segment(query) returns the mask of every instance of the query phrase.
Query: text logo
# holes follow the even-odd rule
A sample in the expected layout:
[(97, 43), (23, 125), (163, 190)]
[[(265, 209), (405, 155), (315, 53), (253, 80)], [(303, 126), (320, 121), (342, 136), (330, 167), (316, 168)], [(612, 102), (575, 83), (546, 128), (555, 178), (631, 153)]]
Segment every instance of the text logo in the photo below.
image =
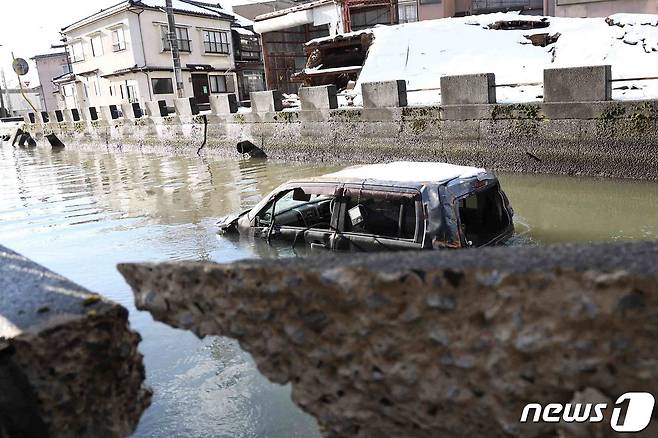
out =
[[(550, 403), (544, 406), (538, 403), (529, 403), (523, 409), (520, 420), (521, 423), (531, 422), (536, 423), (540, 422), (555, 423), (562, 421), (566, 423), (598, 423), (603, 421), (608, 407), (607, 403)], [(610, 425), (613, 430), (619, 432), (639, 432), (645, 429), (650, 423), (655, 401), (652, 394), (645, 392), (629, 392), (620, 396), (612, 407), (612, 412)]]

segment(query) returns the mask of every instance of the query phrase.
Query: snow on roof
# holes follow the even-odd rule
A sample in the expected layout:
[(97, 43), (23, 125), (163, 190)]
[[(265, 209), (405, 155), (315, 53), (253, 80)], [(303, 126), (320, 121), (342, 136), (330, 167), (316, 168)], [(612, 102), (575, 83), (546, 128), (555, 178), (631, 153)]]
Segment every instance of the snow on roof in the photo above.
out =
[(331, 178), (368, 179), (384, 181), (407, 182), (446, 182), (455, 178), (466, 178), (473, 177), (487, 171), (483, 168), (456, 165), (447, 163), (433, 162), (421, 162), (400, 161), (394, 162), (368, 165), (352, 166), (340, 171), (322, 176)]
[(315, 0), (308, 2), (302, 3), (298, 5), (283, 9), (259, 15), (255, 17), (255, 21), (261, 21), (285, 15), (299, 11), (311, 9), (320, 6), (327, 4), (333, 3), (334, 0)]
[[(440, 102), (440, 76), (475, 73), (495, 73), (497, 84), (543, 83), (543, 69), (551, 68), (611, 64), (613, 78), (629, 78), (658, 76), (658, 27), (650, 24), (658, 22), (658, 15), (646, 14), (618, 14), (605, 18), (574, 18), (527, 16), (516, 13), (497, 13), (473, 16), (432, 20), (389, 26), (377, 26), (372, 29), (374, 39), (355, 88), (355, 93), (360, 93), (362, 83), (367, 82), (403, 79), (407, 81), (408, 101), (410, 105), (432, 105)], [(641, 99), (658, 97), (658, 80), (613, 83), (613, 99)], [(519, 102), (540, 101), (543, 94), (542, 86), (496, 87), (497, 102)], [(492, 30), (487, 27), (498, 20), (541, 20), (546, 18), (549, 27), (523, 30)], [(535, 46), (524, 36), (541, 33), (560, 34), (558, 41), (545, 47)], [(362, 97), (357, 95), (354, 103), (359, 105)], [(434, 90), (412, 91), (429, 88)]]
[[(174, 10), (194, 13), (196, 14), (215, 15), (218, 13), (226, 13), (222, 10), (217, 10), (192, 4), (181, 0), (172, 0), (172, 7)], [(147, 6), (161, 8), (166, 8), (166, 0), (140, 0), (140, 4), (141, 3)], [(208, 5), (211, 7), (213, 5)]]
[(231, 29), (239, 34), (247, 36), (253, 36), (257, 35), (252, 31), (241, 27), (234, 27)]

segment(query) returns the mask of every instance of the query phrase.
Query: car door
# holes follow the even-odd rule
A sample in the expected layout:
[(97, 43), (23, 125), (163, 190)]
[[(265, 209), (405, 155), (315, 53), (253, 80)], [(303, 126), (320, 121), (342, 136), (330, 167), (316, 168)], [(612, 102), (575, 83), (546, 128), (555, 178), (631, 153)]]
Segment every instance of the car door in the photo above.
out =
[(253, 225), (254, 235), (265, 238), (269, 241), (281, 240), (290, 242), (294, 246), (301, 244), (316, 248), (333, 249), (337, 225), (337, 217), (333, 207), (338, 204), (336, 192), (340, 185), (332, 183), (328, 184), (317, 183), (295, 185), (287, 187), (280, 192), (255, 215)]
[(424, 232), (423, 209), (419, 190), (380, 186), (346, 185), (340, 208), (337, 209), (338, 219), (337, 224), (341, 232), (336, 238), (334, 245), (335, 249), (366, 252), (375, 251), (400, 250), (408, 249), (413, 250), (422, 249), (422, 237)]

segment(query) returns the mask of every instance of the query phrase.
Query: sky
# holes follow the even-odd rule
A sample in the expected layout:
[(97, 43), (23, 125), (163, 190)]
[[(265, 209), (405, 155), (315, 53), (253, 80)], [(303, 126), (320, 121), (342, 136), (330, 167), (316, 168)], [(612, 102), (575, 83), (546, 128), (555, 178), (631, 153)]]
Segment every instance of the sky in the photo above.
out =
[[(28, 59), (35, 55), (57, 51), (50, 48), (51, 43), (59, 43), (60, 36), (59, 31), (64, 27), (80, 19), (120, 2), (120, 0), (0, 0), (0, 16), (2, 20), (0, 27), (0, 68), (4, 70), (8, 87), (17, 86), (17, 80), (11, 66), (12, 61), (11, 52), (17, 57), (21, 57), (27, 60), (30, 65), (30, 72), (24, 77), (24, 81), (28, 81), (30, 87), (38, 84), (34, 63)], [(225, 3), (232, 4), (246, 3), (250, 1), (230, 0)], [(222, 0), (212, 0), (213, 3), (220, 2)]]
[(120, 0), (0, 0), (0, 15), (2, 19), (0, 30), (0, 67), (4, 70), (8, 87), (16, 86), (17, 82), (16, 76), (11, 67), (12, 60), (11, 55), (12, 50), (15, 56), (25, 58), (30, 63), (30, 71), (24, 80), (30, 82), (29, 87), (38, 84), (36, 73), (33, 62), (28, 59), (34, 55), (55, 52), (49, 47), (53, 43), (59, 43), (59, 30), (69, 24), (93, 13), (103, 8), (116, 4)]

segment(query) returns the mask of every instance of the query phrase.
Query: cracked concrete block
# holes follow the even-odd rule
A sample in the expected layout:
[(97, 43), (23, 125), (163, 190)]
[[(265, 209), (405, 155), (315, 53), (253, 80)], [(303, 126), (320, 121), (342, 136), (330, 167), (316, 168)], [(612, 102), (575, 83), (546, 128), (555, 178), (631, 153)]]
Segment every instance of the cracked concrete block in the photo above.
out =
[[(338, 255), (276, 260), (241, 261), (225, 265), (202, 263), (120, 264), (119, 269), (134, 290), (137, 307), (151, 312), (155, 319), (176, 327), (192, 330), (199, 336), (218, 335), (233, 337), (252, 355), (260, 371), (273, 382), (292, 385), (292, 398), (301, 408), (315, 416), (325, 436), (340, 437), (402, 436), (407, 437), (552, 437), (569, 430), (564, 423), (519, 423), (523, 407), (528, 403), (566, 403), (596, 394), (614, 400), (627, 391), (645, 391), (658, 395), (658, 349), (658, 242), (624, 244), (486, 248), (476, 250)], [(646, 436), (656, 436), (658, 425), (654, 417)], [(600, 436), (613, 436), (610, 426)]]
[(150, 403), (151, 393), (144, 385), (145, 374), (141, 354), (136, 349), (141, 337), (129, 328), (127, 309), (79, 286), (12, 251), (0, 245), (0, 437), (45, 437), (96, 436), (119, 437), (130, 435), (134, 430), (142, 413)]

